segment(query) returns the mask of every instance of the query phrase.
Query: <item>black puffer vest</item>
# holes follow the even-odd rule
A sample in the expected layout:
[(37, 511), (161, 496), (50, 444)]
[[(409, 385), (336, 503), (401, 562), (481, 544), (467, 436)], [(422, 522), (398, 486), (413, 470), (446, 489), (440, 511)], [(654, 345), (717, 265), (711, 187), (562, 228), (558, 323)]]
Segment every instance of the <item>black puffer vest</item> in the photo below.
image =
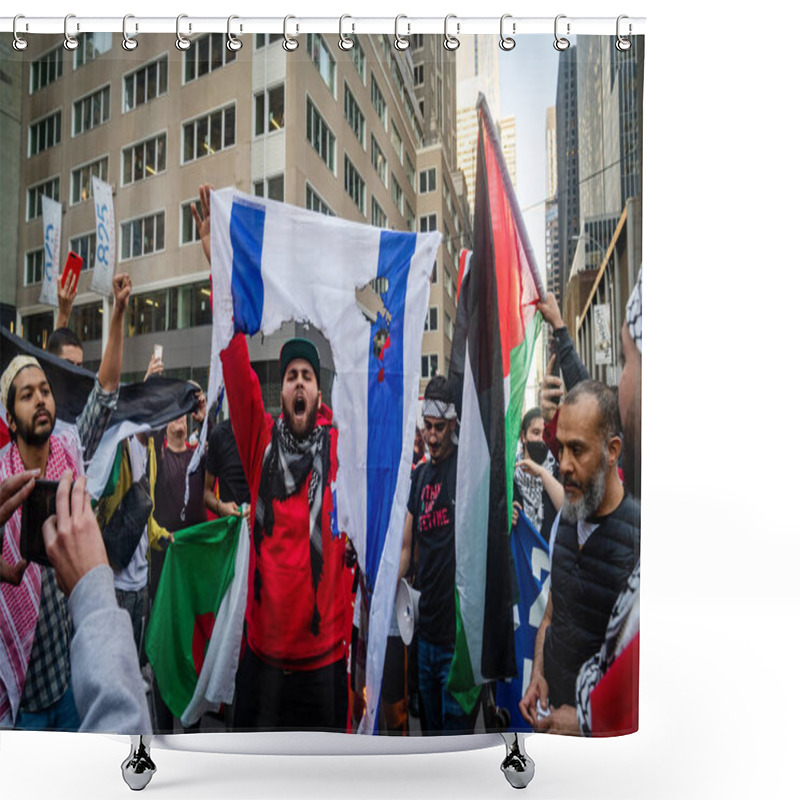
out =
[(638, 502), (626, 494), (621, 504), (608, 516), (601, 518), (599, 527), (593, 532), (583, 547), (579, 549), (577, 525), (560, 520), (552, 555), (551, 592), (553, 607), (552, 621), (545, 634), (544, 665), (551, 705), (557, 707), (563, 704), (575, 705), (575, 686), (578, 673), (583, 663), (597, 652), (603, 643), (609, 618), (615, 602), (639, 558), (640, 538), (640, 508)]

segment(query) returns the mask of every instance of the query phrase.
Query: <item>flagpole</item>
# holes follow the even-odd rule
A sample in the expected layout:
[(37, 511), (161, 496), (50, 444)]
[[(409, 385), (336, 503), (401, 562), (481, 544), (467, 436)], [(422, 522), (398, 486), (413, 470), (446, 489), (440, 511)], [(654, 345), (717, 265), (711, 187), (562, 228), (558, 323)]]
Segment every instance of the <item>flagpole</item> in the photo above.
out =
[(546, 293), (540, 277), (520, 208), (517, 200), (515, 191), (503, 156), (501, 144), (484, 94), (480, 91), (476, 104), (476, 109), (483, 115), (489, 137), (496, 156), (505, 189), (524, 251), (528, 261), (535, 286), (540, 298), (544, 300)]

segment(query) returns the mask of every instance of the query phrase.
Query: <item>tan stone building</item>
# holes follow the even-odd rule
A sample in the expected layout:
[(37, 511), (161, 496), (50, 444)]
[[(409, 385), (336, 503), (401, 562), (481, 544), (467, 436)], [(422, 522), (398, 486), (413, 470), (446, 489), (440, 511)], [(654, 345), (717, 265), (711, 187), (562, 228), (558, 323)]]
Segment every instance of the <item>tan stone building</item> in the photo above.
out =
[[(446, 370), (454, 322), (458, 248), (469, 243), (468, 219), (455, 187), (463, 185), (455, 171), (455, 58), (441, 48), (441, 37), (427, 37), (416, 49), (398, 53), (387, 36), (360, 37), (351, 52), (339, 50), (337, 36), (307, 35), (293, 54), (282, 49), (283, 36), (256, 35), (234, 54), (225, 48), (223, 34), (196, 35), (185, 54), (175, 49), (173, 36), (142, 35), (137, 50), (127, 54), (109, 34), (84, 34), (75, 53), (64, 51), (62, 37), (36, 36), (24, 55), (13, 54), (22, 61), (18, 201), (15, 317), (11, 324), (18, 333), (43, 347), (55, 321), (55, 310), (39, 304), (43, 265), (42, 195), (58, 200), (63, 206), (61, 263), (71, 248), (86, 258), (71, 323), (84, 343), (87, 365), (97, 365), (102, 351), (104, 300), (89, 289), (96, 245), (91, 176), (98, 176), (114, 187), (117, 270), (130, 272), (134, 285), (127, 326), (124, 372), (128, 379), (143, 375), (155, 344), (163, 345), (167, 374), (206, 382), (211, 338), (210, 284), (190, 209), (201, 182), (227, 186), (364, 223), (399, 230), (441, 230), (445, 238), (438, 257), (423, 349), (422, 377)], [(328, 345), (318, 333), (294, 322), (263, 342), (251, 341), (251, 356), (269, 408), (277, 407), (279, 383), (277, 359), (282, 342), (298, 330), (319, 342), (323, 361), (323, 390), (329, 398), (332, 364)], [(3, 261), (3, 280), (13, 265)]]

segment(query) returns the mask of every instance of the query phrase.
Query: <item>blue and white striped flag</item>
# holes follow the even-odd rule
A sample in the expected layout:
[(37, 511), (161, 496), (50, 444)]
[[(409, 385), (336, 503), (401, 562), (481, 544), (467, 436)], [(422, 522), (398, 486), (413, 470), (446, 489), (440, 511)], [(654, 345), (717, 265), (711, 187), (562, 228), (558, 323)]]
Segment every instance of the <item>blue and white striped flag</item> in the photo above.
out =
[[(271, 335), (286, 321), (309, 322), (330, 342), (335, 371), (331, 402), (339, 432), (337, 488), (338, 527), (352, 538), (371, 598), (367, 663), (367, 707), (359, 732), (373, 733), (379, 701), (386, 640), (395, 592), (409, 488), (418, 401), (422, 338), (428, 306), (431, 274), (441, 236), (438, 232), (419, 234), (383, 230), (226, 189), (211, 194), (211, 257), (214, 303), (209, 395), (213, 403), (223, 385), (219, 354), (231, 340), (235, 330)], [(370, 285), (374, 291), (369, 320), (357, 301), (356, 292)]]

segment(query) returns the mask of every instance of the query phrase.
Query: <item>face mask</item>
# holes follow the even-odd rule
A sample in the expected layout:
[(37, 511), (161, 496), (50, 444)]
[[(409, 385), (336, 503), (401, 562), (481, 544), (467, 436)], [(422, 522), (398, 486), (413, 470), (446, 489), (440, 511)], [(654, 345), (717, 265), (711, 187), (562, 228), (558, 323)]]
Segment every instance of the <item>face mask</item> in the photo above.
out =
[(540, 465), (543, 464), (547, 456), (548, 451), (548, 447), (544, 441), (528, 441), (526, 444), (527, 453), (531, 460)]

